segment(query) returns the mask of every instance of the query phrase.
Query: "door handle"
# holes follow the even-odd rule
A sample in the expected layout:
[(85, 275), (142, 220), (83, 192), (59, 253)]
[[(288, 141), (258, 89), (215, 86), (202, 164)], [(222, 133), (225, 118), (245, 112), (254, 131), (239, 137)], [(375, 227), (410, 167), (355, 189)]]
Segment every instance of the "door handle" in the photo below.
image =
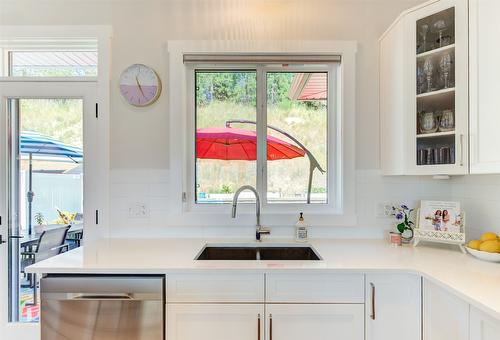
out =
[(258, 321), (257, 328), (258, 334), (257, 339), (260, 340), (261, 340), (261, 314), (258, 314)]
[(372, 312), (370, 316), (371, 319), (374, 320), (376, 319), (375, 300), (375, 285), (371, 282), (370, 281), (371, 291), (371, 304)]
[(270, 314), (269, 317), (270, 320), (269, 333), (270, 336), (269, 339), (272, 340), (273, 336), (273, 323), (272, 314)]

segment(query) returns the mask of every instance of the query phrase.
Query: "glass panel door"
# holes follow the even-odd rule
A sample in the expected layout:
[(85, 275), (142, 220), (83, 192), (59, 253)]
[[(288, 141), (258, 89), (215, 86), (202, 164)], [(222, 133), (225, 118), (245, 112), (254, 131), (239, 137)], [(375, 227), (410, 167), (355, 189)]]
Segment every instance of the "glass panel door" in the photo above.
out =
[(441, 165), (456, 164), (457, 160), (455, 121), (456, 123), (455, 108), (455, 7), (451, 7), (420, 19), (416, 23), (416, 111), (416, 158), (418, 166)]
[(69, 235), (59, 244), (52, 244), (51, 248), (67, 244), (68, 249), (79, 246), (79, 237), (83, 229), (83, 98), (8, 98), (8, 113), (11, 141), (9, 156), (10, 169), (9, 176), (10, 214), (11, 218), (9, 237), (15, 242), (10, 242), (10, 268), (9, 272), (11, 297), (11, 322), (37, 322), (39, 317), (39, 307), (37, 299), (37, 280), (35, 276), (24, 271), (25, 267), (55, 254), (56, 252), (43, 252), (38, 245), (44, 245), (44, 236), (70, 225)]
[[(95, 113), (96, 87), (95, 82), (0, 82), (0, 144), (0, 215), (2, 219), (0, 233), (7, 244), (0, 245), (0, 299), (6, 303), (0, 305), (0, 333), (10, 339), (25, 337), (35, 339), (39, 337), (38, 322), (39, 318), (38, 277), (25, 271), (26, 267), (82, 244), (84, 220), (87, 226), (95, 226), (93, 216), (95, 197), (89, 196), (93, 191), (96, 165), (97, 135), (97, 121)], [(55, 240), (54, 233), (60, 236), (56, 244), (50, 240)], [(85, 164), (93, 160), (92, 166)]]

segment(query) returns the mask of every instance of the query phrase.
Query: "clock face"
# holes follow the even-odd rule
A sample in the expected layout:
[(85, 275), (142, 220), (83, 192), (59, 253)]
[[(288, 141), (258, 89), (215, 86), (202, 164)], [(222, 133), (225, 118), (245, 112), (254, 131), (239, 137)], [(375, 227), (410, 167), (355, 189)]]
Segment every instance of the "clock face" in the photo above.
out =
[(134, 64), (123, 71), (120, 78), (120, 90), (122, 95), (129, 104), (136, 106), (146, 106), (151, 104), (158, 99), (161, 91), (161, 82), (155, 71), (150, 67), (140, 64)]

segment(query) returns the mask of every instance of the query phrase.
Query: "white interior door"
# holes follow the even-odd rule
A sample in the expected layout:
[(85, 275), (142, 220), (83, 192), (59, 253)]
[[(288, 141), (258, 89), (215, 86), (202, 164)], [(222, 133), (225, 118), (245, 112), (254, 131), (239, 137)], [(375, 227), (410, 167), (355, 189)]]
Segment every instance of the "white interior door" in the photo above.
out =
[(13, 278), (19, 271), (15, 266), (20, 262), (12, 258), (19, 250), (19, 239), (11, 237), (16, 235), (18, 226), (17, 211), (12, 201), (12, 192), (19, 189), (11, 189), (12, 177), (12, 162), (19, 162), (20, 156), (12, 147), (12, 143), (16, 143), (19, 139), (19, 128), (13, 128), (17, 123), (12, 121), (12, 102), (24, 99), (77, 99), (82, 101), (83, 137), (83, 152), (85, 156), (83, 167), (83, 202), (84, 228), (95, 226), (97, 222), (94, 217), (100, 203), (99, 195), (97, 149), (96, 82), (92, 81), (5, 81), (0, 83), (0, 214), (1, 218), (0, 233), (3, 242), (0, 246), (0, 333), (2, 339), (21, 339), (31, 340), (39, 339), (39, 328), (37, 322), (23, 323), (18, 322), (19, 312), (19, 296), (14, 290)]
[(364, 340), (364, 304), (266, 304), (266, 339), (273, 340), (328, 340), (332, 339), (353, 340)]

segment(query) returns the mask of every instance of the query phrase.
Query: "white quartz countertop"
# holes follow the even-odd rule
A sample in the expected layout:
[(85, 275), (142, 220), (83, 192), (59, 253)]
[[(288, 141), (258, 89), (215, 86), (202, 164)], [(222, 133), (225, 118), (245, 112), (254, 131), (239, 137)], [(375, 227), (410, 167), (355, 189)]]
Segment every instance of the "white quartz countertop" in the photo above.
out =
[[(484, 262), (462, 253), (457, 249), (443, 248), (435, 246), (420, 246), (416, 248), (411, 246), (395, 247), (383, 240), (312, 240), (308, 243), (319, 253), (323, 260), (319, 261), (195, 261), (194, 259), (205, 244), (238, 243), (249, 243), (248, 240), (173, 239), (108, 239), (76, 249), (33, 265), (27, 268), (28, 272), (43, 274), (58, 273), (75, 274), (79, 273), (112, 274), (166, 274), (174, 272), (203, 271), (249, 271), (268, 272), (284, 270), (298, 271), (379, 272), (399, 272), (416, 273), (448, 290), (469, 303), (500, 320), (500, 264)], [(261, 243), (287, 243), (287, 240), (270, 240)]]

